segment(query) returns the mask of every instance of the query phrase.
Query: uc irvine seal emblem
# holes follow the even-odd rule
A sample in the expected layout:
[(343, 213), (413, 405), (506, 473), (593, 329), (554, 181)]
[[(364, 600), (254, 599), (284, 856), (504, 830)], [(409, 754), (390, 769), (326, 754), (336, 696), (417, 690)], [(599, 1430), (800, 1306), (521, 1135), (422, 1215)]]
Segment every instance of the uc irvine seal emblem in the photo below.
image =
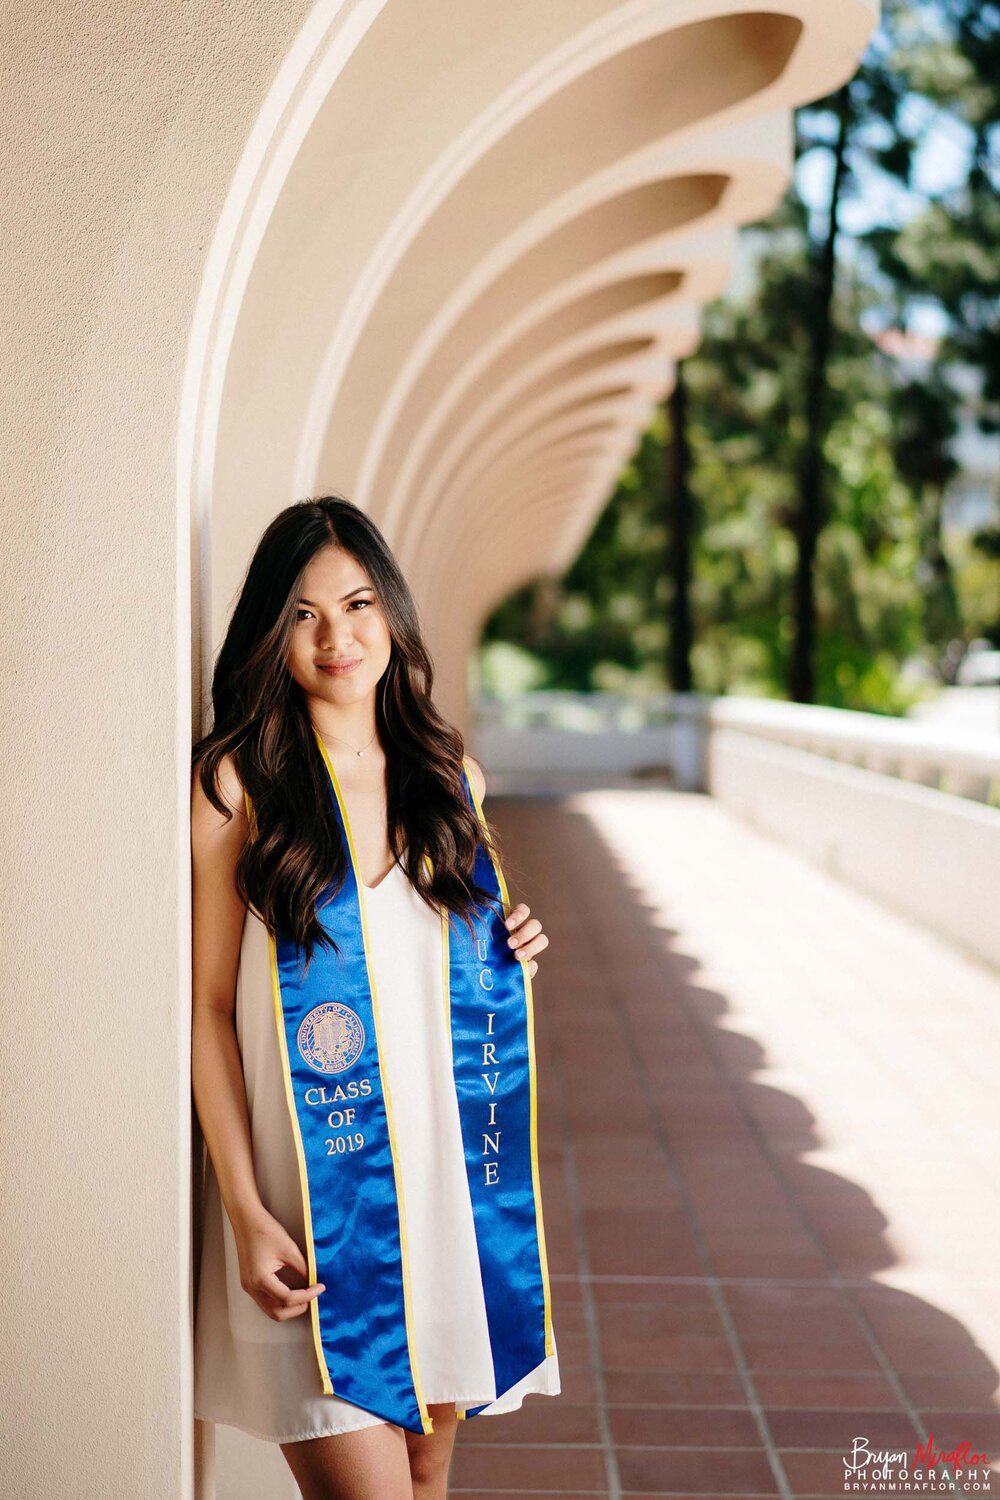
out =
[(363, 1050), (365, 1039), (363, 1023), (355, 1011), (346, 1005), (336, 1002), (326, 1002), (312, 1009), (303, 1020), (297, 1034), (298, 1048), (305, 1062), (316, 1071), (323, 1074), (334, 1074), (343, 1071), (355, 1061)]

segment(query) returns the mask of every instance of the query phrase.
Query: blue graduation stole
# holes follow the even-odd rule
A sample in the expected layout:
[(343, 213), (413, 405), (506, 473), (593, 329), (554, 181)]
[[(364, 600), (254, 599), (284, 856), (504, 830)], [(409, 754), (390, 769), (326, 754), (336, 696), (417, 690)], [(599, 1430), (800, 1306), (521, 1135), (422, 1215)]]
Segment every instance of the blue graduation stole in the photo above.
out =
[[(317, 917), (341, 952), (317, 947), (304, 977), (304, 955), (292, 939), (268, 930), (272, 988), (280, 1054), (299, 1167), (310, 1286), (322, 1281), (327, 1289), (308, 1305), (322, 1390), (418, 1434), (434, 1431), (421, 1388), (413, 1334), (405, 1212), (391, 1099), (382, 1068), (379, 1005), (369, 957), (363, 883), (340, 785), (326, 747), (317, 732), (349, 861), (345, 881), (333, 901), (328, 887), (317, 902)], [(507, 945), (510, 899), (499, 863), (482, 841), (477, 848), (473, 879), (502, 902), (503, 915), (483, 903), (474, 910), (475, 938), (458, 919), (453, 932), (442, 909), (442, 1001), (449, 1022), (455, 1083), (491, 1345), (497, 1400), (554, 1351), (538, 1167), (532, 989), (527, 969)], [(485, 818), (464, 762), (463, 787), (482, 826)], [(458, 1410), (459, 1417), (476, 1417), (488, 1403)]]

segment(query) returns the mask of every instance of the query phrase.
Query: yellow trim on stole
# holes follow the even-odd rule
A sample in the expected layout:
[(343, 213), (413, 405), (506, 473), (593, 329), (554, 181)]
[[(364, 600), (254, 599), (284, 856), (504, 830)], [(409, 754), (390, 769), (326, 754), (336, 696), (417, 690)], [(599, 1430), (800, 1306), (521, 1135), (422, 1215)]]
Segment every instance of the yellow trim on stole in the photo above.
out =
[[(267, 935), (272, 996), (280, 1054), (283, 1066), (283, 1079), (297, 1156), (307, 1249), (308, 1278), (311, 1287), (317, 1283), (317, 1273), (310, 1201), (304, 1151), (295, 1104), (288, 1054), (278, 972), (275, 940), (271, 930), (267, 928)], [(315, 1350), (324, 1394), (335, 1395), (323, 1350), (319, 1320), (318, 1297), (310, 1301), (310, 1312)], [(256, 819), (251, 799), (244, 788), (245, 803), (253, 837), (257, 835)]]
[(350, 858), (356, 881), (366, 964), (371, 994), (373, 1015), (394, 1174), (400, 1231), (405, 1327), (412, 1378), (424, 1435), (432, 1433), (434, 1429), (423, 1395), (418, 1371), (412, 1327), (409, 1251), (405, 1224), (404, 1197), (388, 1080), (381, 1065), (383, 1052), (376, 984), (369, 957), (370, 942), (367, 924), (363, 882), (346, 808), (337, 776), (326, 747), (314, 725), (317, 742), (328, 770), (347, 837)]
[[(537, 1139), (537, 1092), (532, 984), (527, 965), (521, 964), (525, 989), (530, 1092), (530, 1135), (532, 1174), (536, 1214), (536, 1228), (544, 1297), (545, 1333), (545, 1352), (548, 1357), (555, 1353), (551, 1315), (551, 1300), (541, 1204)], [(504, 905), (504, 918), (509, 915), (511, 908), (510, 898), (502, 870), (487, 836), (484, 842), (496, 874)], [(469, 766), (467, 757), (463, 757), (473, 802), (482, 827), (486, 830), (486, 821)]]

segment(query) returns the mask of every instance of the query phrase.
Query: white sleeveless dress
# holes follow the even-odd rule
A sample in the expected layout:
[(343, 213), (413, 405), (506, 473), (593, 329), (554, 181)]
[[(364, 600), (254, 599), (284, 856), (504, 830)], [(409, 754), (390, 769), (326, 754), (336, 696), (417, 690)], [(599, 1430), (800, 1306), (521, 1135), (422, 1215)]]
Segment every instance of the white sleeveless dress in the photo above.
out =
[[(414, 1342), (425, 1403), (489, 1404), (479, 1416), (517, 1410), (528, 1393), (560, 1394), (558, 1355), (554, 1352), (498, 1400), (493, 1373), (490, 1340), (461, 1135), (444, 1004), (440, 919), (420, 898), (398, 864), (374, 887), (364, 887), (371, 960), (378, 992), (384, 1059), (395, 1118), (409, 1250)], [(236, 1427), (268, 1441), (289, 1442), (377, 1425), (382, 1419), (321, 1388), (309, 1313), (280, 1323), (270, 1319), (241, 1287), (235, 1240), (207, 1152), (203, 1228), (194, 1347), (194, 1408), (196, 1417)], [(277, 1041), (266, 929), (252, 908), (244, 921), (235, 1003), (235, 1022), (245, 1077), (256, 1180), (263, 1204), (306, 1252), (298, 1166)]]

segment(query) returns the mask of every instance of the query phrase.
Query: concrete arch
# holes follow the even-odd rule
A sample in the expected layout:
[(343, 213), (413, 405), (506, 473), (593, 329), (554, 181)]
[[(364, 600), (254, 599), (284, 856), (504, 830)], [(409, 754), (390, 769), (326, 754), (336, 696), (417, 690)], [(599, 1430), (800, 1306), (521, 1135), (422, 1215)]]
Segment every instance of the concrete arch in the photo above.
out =
[[(492, 578), (499, 577), (503, 555), (495, 540), (509, 520), (516, 530), (527, 511), (540, 518), (546, 515), (551, 494), (574, 489), (585, 490), (591, 478), (616, 473), (634, 446), (637, 434), (619, 430), (613, 443), (590, 444), (563, 454), (557, 451), (536, 462), (513, 466), (501, 474), (491, 475), (477, 492), (477, 506), (459, 517), (450, 535), (441, 541), (438, 554), (431, 562), (426, 597), (446, 600), (450, 615), (455, 601), (449, 590), (442, 596), (441, 584), (459, 558), (468, 557), (471, 564), (466, 571), (477, 576), (479, 589), (489, 592)], [(533, 560), (537, 548), (517, 548), (517, 563), (526, 579), (538, 572)], [(492, 547), (487, 557), (478, 542), (489, 535)]]
[[(381, 417), (364, 451), (356, 460), (342, 417), (376, 372), (368, 371), (364, 344), (359, 344), (330, 412), (323, 459), (357, 466), (357, 494), (367, 505), (375, 492), (383, 446), (390, 460), (412, 437), (404, 400), (419, 368), (455, 319), (529, 242), (541, 239), (588, 195), (604, 195), (608, 178), (619, 178), (632, 157), (663, 151), (664, 143), (721, 115), (738, 102), (766, 88), (783, 69), (802, 30), (798, 18), (776, 12), (732, 13), (676, 25), (676, 11), (664, 28), (604, 58), (517, 123), (455, 190), (411, 247), (400, 265), (400, 275), (434, 285), (429, 267), (440, 262), (447, 237), (455, 237), (473, 199), (481, 203), (488, 192), (499, 205), (495, 215), (482, 213), (462, 239), (466, 276), (456, 285), (455, 271), (439, 291), (438, 305), (422, 327), (398, 305), (394, 283), (385, 288), (379, 327), (390, 321), (412, 351), (382, 403)], [(708, 57), (740, 58), (732, 68), (705, 65)], [(593, 128), (580, 136), (579, 119), (586, 109)], [(681, 77), (687, 77), (687, 90), (675, 86)]]
[[(551, 545), (564, 527), (568, 516), (577, 515), (581, 495), (604, 493), (610, 469), (606, 463), (558, 473), (549, 480), (541, 501), (533, 494), (498, 511), (489, 539), (498, 559), (492, 567), (476, 566), (476, 551), (469, 536), (463, 545), (456, 544), (448, 558), (451, 600), (436, 602), (424, 615), (430, 632), (452, 627), (453, 622), (471, 619), (466, 638), (471, 649), (478, 632), (478, 624), (502, 599), (536, 575), (517, 544), (534, 535), (545, 545)], [(449, 658), (442, 662), (446, 682), (455, 670)], [(438, 594), (427, 596), (439, 601)]]
[[(773, 200), (788, 174), (788, 107), (850, 72), (873, 20), (869, 4), (853, 0), (838, 8), (836, 26), (821, 0), (783, 0), (777, 5), (712, 6), (703, 0), (636, 0), (619, 6), (591, 0), (556, 0), (530, 10), (524, 0), (488, 10), (490, 49), (481, 46), (488, 9), (476, 0), (454, 10), (423, 0), (418, 34), (402, 6), (388, 4), (362, 34), (291, 163), (249, 276), (226, 373), (214, 475), (217, 620), (237, 581), (236, 555), (250, 514), (263, 521), (276, 496), (337, 487), (384, 514), (384, 480), (444, 426), (454, 436), (430, 362), (440, 354), (460, 383), (470, 369), (459, 344), (477, 328), (480, 348), (502, 337), (517, 312), (518, 266), (530, 316), (552, 315), (574, 276), (581, 297), (605, 284), (680, 264), (664, 254), (670, 231), (715, 219), (714, 289), (724, 284), (732, 224)], [(636, 241), (656, 226), (656, 204), (645, 184), (670, 177), (676, 198), (660, 197), (661, 254), (625, 269)], [(629, 204), (633, 245), (608, 238), (613, 215), (600, 210), (616, 196)], [(597, 247), (574, 266), (571, 231), (559, 230), (575, 218)], [(406, 519), (417, 492), (404, 479), (392, 500), (399, 518)], [(403, 56), (420, 90), (396, 88), (396, 61)], [(689, 238), (688, 277), (712, 246)], [(421, 487), (421, 504), (436, 512), (435, 486)], [(365, 499), (365, 472), (378, 483)], [(407, 410), (411, 392), (423, 410)], [(668, 340), (663, 355), (682, 352)]]
[[(505, 473), (514, 462), (521, 463), (524, 454), (542, 453), (565, 432), (575, 430), (571, 419), (540, 424), (530, 436), (511, 429), (509, 441), (501, 431), (480, 463), (471, 466), (460, 475), (451, 494), (445, 498), (451, 502), (429, 515), (426, 529), (415, 541), (409, 555), (409, 567), (415, 578), (422, 579), (430, 565), (440, 556), (443, 542), (469, 511), (475, 513), (484, 480), (494, 481)], [(606, 416), (602, 445), (607, 452), (618, 447), (623, 434), (640, 430), (650, 420), (661, 386), (647, 388), (645, 392), (633, 386), (619, 388), (618, 393), (593, 406), (592, 411)], [(549, 556), (535, 548), (534, 563), (539, 572), (549, 568)]]
[[(360, 343), (330, 406), (321, 463), (335, 462), (357, 476), (359, 498), (367, 503), (374, 458), (391, 422), (396, 424), (413, 357), (422, 358), (428, 321), (423, 310), (434, 297), (435, 331), (516, 253), (517, 229), (540, 238), (552, 215), (581, 182), (599, 183), (601, 175), (639, 152), (718, 117), (742, 101), (760, 94), (784, 68), (802, 31), (799, 18), (779, 10), (721, 14), (684, 21), (672, 5), (660, 12), (660, 26), (637, 39), (626, 39), (542, 97), (469, 170), (410, 245), (369, 318), (369, 327), (390, 330), (393, 351), (414, 351), (386, 394), (384, 372), (370, 357), (375, 341)], [(357, 414), (370, 406), (377, 389), (380, 418), (364, 451), (358, 443)], [(419, 278), (423, 294), (421, 308), (399, 295)], [(590, 123), (586, 133), (579, 130), (584, 117)]]
[(460, 421), (461, 406), (475, 400), (475, 391), (488, 381), (490, 368), (522, 338), (530, 326), (555, 315), (569, 302), (596, 295), (616, 278), (664, 275), (680, 279), (683, 273), (672, 265), (669, 243), (672, 234), (716, 208), (728, 180), (720, 173), (652, 180), (624, 189), (574, 215), (522, 253), (461, 314), (426, 361), (407, 398), (407, 426), (414, 435), (394, 470), (391, 450), (379, 462), (379, 481), (372, 484), (373, 506), (391, 528), (410, 497), (421, 492), (433, 461), (428, 455), (436, 436)]
[[(606, 324), (592, 325), (554, 349), (543, 352), (496, 392), (495, 401), (502, 403), (504, 420), (495, 420), (493, 401), (485, 401), (474, 419), (481, 437), (488, 432), (489, 442), (484, 441), (483, 463), (489, 462), (490, 450), (516, 434), (524, 422), (543, 409), (546, 399), (553, 404), (579, 389), (560, 382), (556, 372), (567, 354), (599, 347), (619, 335), (652, 334), (659, 357), (660, 376), (651, 373), (631, 382), (637, 393), (660, 394), (664, 388), (664, 374), (670, 361), (683, 356), (697, 344), (697, 328), (691, 309), (685, 304), (677, 306), (668, 299), (653, 310), (628, 313)], [(456, 473), (450, 484), (438, 486), (438, 504), (431, 510), (423, 509), (423, 525), (413, 533), (419, 540), (419, 552), (410, 555), (410, 532), (401, 534), (402, 554), (420, 577), (420, 556), (427, 552), (430, 536), (448, 528), (462, 508), (466, 472), (474, 469), (478, 448), (474, 448), (467, 466)], [(525, 399), (521, 383), (534, 383), (538, 396), (534, 399)], [(540, 570), (547, 566), (544, 556), (535, 558)], [(624, 371), (616, 372), (618, 379), (626, 376)]]
[[(472, 387), (450, 413), (449, 434), (442, 433), (440, 451), (433, 466), (428, 467), (422, 488), (411, 495), (404, 520), (394, 528), (403, 557), (407, 557), (410, 536), (423, 536), (433, 521), (444, 520), (453, 505), (460, 505), (462, 476), (489, 461), (492, 451), (548, 404), (558, 384), (558, 375), (545, 376), (546, 369), (569, 363), (568, 351), (591, 343), (608, 344), (620, 334), (649, 335), (652, 348), (659, 350), (659, 367), (694, 345), (693, 307), (712, 294), (719, 263), (695, 266), (686, 280), (677, 272), (642, 275), (604, 284), (599, 292), (564, 306), (558, 314), (529, 329), (494, 363), (481, 370)], [(637, 368), (633, 377), (644, 389), (650, 384), (645, 368)]]
[[(626, 316), (633, 328), (640, 310), (652, 311), (682, 292), (683, 278), (676, 270), (635, 275), (616, 282), (606, 283), (580, 297), (566, 302), (533, 325), (484, 368), (458, 408), (452, 407), (450, 437), (442, 436), (441, 450), (433, 463), (425, 464), (423, 473), (414, 476), (414, 487), (406, 513), (392, 528), (405, 552), (408, 535), (419, 534), (429, 515), (458, 480), (463, 469), (486, 461), (496, 442), (489, 439), (501, 429), (509, 439), (512, 411), (520, 425), (532, 417), (533, 406), (513, 395), (523, 374), (552, 359), (583, 330), (604, 329), (607, 340), (616, 321)], [(502, 397), (505, 404), (496, 410)]]
[[(587, 534), (632, 447), (627, 441), (619, 451), (603, 457), (581, 472), (565, 469), (540, 484), (522, 504), (509, 503), (495, 512), (496, 520), (488, 529), (468, 516), (463, 519), (463, 532), (442, 559), (438, 578), (447, 577), (449, 594), (444, 598), (435, 579), (422, 594), (427, 601), (423, 615), (431, 641), (448, 637), (455, 650), (438, 656), (437, 690), (458, 696), (466, 687), (466, 661), (477, 640), (482, 620), (510, 593), (537, 575), (537, 569), (527, 560), (521, 545), (527, 536), (551, 551), (574, 525), (579, 531), (573, 541), (574, 551)], [(531, 524), (520, 529), (527, 513)]]
[(660, 141), (581, 184), (513, 234), (514, 249), (498, 246), (491, 257), (502, 266), (496, 278), (471, 297), (459, 287), (412, 354), (397, 384), (410, 384), (399, 410), (388, 399), (382, 426), (388, 428), (391, 409), (394, 436), (379, 451), (379, 432), (375, 431), (359, 479), (359, 493), (391, 530), (423, 486), (429, 448), (461, 419), (460, 414), (482, 386), (492, 356), (499, 359), (525, 328), (565, 300), (626, 276), (672, 269), (679, 274), (706, 273), (712, 264), (716, 273), (709, 296), (724, 287), (732, 260), (732, 224), (760, 217), (772, 206), (787, 179), (787, 120), (774, 116), (749, 123), (737, 132), (703, 132), (683, 142)]

